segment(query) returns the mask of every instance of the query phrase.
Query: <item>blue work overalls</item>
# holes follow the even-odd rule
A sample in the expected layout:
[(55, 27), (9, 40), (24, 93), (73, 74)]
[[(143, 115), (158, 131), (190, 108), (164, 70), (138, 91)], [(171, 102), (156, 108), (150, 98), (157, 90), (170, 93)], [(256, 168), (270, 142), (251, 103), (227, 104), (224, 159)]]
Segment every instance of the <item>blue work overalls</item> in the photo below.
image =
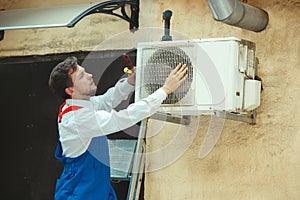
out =
[[(60, 141), (58, 140), (57, 148), (54, 156), (64, 164), (64, 168), (62, 173), (60, 177), (56, 183), (55, 200), (116, 200), (117, 198), (113, 188), (110, 183), (110, 175), (109, 154), (107, 138), (106, 136), (100, 136), (92, 139), (92, 140), (86, 152), (76, 158), (72, 158), (66, 157), (62, 155), (62, 149)], [(74, 110), (74, 108), (68, 109), (70, 111), (75, 110), (80, 108), (76, 107)], [(60, 118), (64, 115), (60, 112)]]

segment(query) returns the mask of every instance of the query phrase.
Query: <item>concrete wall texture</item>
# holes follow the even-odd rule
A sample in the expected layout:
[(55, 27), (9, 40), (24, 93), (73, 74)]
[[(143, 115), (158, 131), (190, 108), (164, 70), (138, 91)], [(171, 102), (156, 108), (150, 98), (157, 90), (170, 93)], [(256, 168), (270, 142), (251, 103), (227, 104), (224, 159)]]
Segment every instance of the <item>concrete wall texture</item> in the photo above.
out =
[[(255, 125), (230, 120), (226, 120), (219, 140), (210, 154), (203, 159), (199, 159), (200, 146), (211, 122), (211, 118), (207, 116), (193, 117), (191, 125), (184, 126), (150, 120), (148, 124), (147, 155), (146, 160), (145, 199), (182, 200), (182, 199), (229, 200), (296, 200), (300, 198), (300, 101), (300, 81), (298, 77), (300, 73), (300, 33), (300, 0), (248, 0), (248, 4), (267, 10), (270, 19), (268, 26), (264, 31), (257, 33), (224, 24), (213, 20), (211, 13), (205, 0), (141, 0), (140, 11), (140, 30), (134, 34), (128, 31), (128, 23), (115, 17), (104, 15), (92, 15), (83, 19), (73, 29), (63, 28), (6, 31), (4, 40), (0, 42), (0, 57), (30, 55), (41, 55), (45, 54), (92, 50), (101, 44), (99, 49), (135, 48), (138, 41), (156, 41), (161, 39), (163, 26), (162, 13), (167, 9), (172, 10), (173, 14), (171, 21), (171, 34), (175, 39), (186, 38), (237, 37), (255, 42), (257, 46), (256, 55), (260, 61), (258, 74), (263, 80), (264, 88), (261, 99), (261, 105), (257, 110), (258, 117)], [(0, 8), (5, 9), (52, 6), (88, 2), (82, 1), (44, 1), (17, 0), (13, 1), (1, 1)], [(181, 149), (183, 153), (171, 162), (165, 163), (175, 149)], [(162, 151), (172, 140), (173, 144), (169, 148), (170, 152)], [(150, 154), (159, 150), (161, 154)], [(174, 141), (177, 134), (180, 139)], [(149, 29), (151, 34), (145, 34)], [(156, 165), (164, 167), (152, 167)]]

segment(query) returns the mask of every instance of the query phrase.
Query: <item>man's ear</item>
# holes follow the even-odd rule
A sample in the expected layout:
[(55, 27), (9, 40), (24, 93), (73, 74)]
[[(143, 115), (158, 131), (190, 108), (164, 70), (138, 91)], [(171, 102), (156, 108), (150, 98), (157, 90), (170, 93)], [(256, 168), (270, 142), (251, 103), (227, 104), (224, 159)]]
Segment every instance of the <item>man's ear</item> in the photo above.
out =
[(69, 87), (65, 89), (66, 94), (67, 94), (71, 96), (72, 96), (73, 92), (73, 88), (71, 87)]

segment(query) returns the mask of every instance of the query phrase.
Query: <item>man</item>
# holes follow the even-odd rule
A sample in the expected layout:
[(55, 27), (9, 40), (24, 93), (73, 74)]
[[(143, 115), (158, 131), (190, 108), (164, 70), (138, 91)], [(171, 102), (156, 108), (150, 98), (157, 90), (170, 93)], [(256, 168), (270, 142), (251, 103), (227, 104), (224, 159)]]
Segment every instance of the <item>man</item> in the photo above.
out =
[(187, 69), (186, 65), (179, 64), (170, 74), (162, 87), (146, 98), (140, 101), (129, 105), (127, 109), (117, 111), (113, 109), (128, 98), (129, 94), (134, 91), (135, 79), (135, 72), (126, 78), (119, 81), (103, 95), (95, 96), (96, 87), (91, 74), (87, 73), (83, 67), (78, 64), (76, 57), (69, 57), (57, 65), (52, 71), (49, 80), (49, 88), (56, 94), (66, 100), (60, 107), (58, 118), (59, 139), (55, 155), (60, 161), (64, 163), (64, 169), (56, 184), (55, 200), (112, 200), (117, 199), (114, 191), (110, 183), (110, 174), (108, 144), (106, 135), (123, 130), (150, 116), (156, 112), (165, 98), (182, 84), (187, 77), (186, 73)]

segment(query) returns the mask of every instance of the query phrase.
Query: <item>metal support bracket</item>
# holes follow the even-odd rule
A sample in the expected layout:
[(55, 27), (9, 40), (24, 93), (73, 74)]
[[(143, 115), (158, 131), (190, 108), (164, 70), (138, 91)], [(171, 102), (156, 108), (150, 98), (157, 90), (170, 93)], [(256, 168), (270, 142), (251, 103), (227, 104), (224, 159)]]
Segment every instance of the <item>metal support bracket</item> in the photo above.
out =
[(246, 114), (235, 113), (227, 112), (224, 114), (223, 112), (219, 111), (215, 112), (215, 114), (217, 117), (229, 119), (231, 120), (244, 122), (248, 123), (252, 125), (256, 124), (256, 109), (255, 109), (250, 112)]
[[(72, 27), (85, 16), (96, 13), (102, 13), (111, 15), (116, 16), (128, 22), (129, 22), (129, 28), (132, 32), (133, 31), (137, 30), (139, 26), (139, 19), (138, 21), (139, 13), (139, 0), (114, 0), (105, 2), (96, 5), (90, 9), (80, 15), (73, 20), (72, 20), (68, 26), (68, 27)], [(130, 13), (127, 13), (126, 6), (130, 5)], [(118, 11), (119, 9), (121, 14), (116, 13), (115, 11)]]
[(188, 125), (190, 124), (190, 116), (186, 115), (180, 116), (176, 116), (168, 114), (162, 113), (156, 113), (149, 118), (152, 119), (168, 122), (177, 124)]

